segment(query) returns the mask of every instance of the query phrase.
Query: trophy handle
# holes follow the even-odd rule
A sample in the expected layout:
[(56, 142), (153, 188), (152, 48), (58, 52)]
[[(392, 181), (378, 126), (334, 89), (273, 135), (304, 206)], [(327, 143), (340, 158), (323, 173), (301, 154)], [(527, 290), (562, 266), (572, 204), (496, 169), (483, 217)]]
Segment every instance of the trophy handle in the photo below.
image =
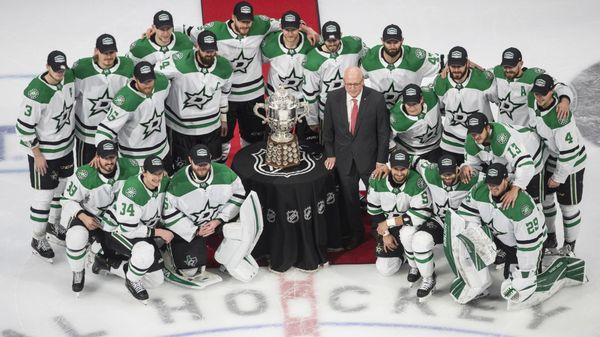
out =
[(256, 103), (253, 108), (254, 114), (263, 120), (262, 124), (266, 124), (269, 122), (269, 118), (264, 116), (260, 113), (258, 111), (259, 108), (265, 109), (265, 104), (263, 103)]

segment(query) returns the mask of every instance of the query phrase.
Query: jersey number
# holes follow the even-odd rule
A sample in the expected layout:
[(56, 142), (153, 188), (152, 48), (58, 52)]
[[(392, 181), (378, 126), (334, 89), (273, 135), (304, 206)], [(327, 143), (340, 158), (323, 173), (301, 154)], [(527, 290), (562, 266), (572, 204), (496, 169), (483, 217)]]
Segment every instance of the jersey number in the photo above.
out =
[(535, 218), (531, 221), (526, 223), (526, 227), (528, 234), (531, 234), (538, 230), (539, 227), (538, 220), (539, 219)]
[(120, 213), (118, 214), (123, 215), (127, 214), (126, 213), (130, 216), (134, 216), (134, 211), (133, 204), (122, 203), (122, 208)]
[(30, 105), (26, 105), (24, 115), (29, 117), (30, 116), (31, 116), (32, 111), (32, 107)]
[(161, 62), (160, 66), (160, 70), (162, 70), (168, 66), (169, 66), (170, 62), (168, 61), (164, 61), (162, 62)]
[(67, 192), (68, 192), (70, 196), (74, 196), (78, 188), (77, 188), (71, 180), (69, 187), (68, 185)]
[(570, 132), (568, 132), (565, 137), (565, 141), (569, 143), (570, 145), (573, 141), (573, 140), (572, 136)]
[(514, 143), (511, 143), (510, 148), (509, 146), (508, 151), (512, 156), (514, 158), (521, 153), (521, 152), (520, 148)]
[(426, 192), (423, 192), (422, 195), (422, 200), (423, 204), (428, 204), (428, 197)]

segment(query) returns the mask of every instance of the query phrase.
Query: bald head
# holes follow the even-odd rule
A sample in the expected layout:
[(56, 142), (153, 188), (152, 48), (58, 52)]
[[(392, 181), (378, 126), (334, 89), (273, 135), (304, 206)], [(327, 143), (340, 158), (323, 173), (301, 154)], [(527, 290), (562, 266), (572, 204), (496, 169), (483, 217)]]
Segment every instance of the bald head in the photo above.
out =
[(363, 74), (359, 67), (353, 66), (355, 67), (350, 67), (345, 70), (344, 75), (344, 82), (345, 88), (347, 92), (351, 97), (355, 97), (359, 95), (362, 91), (364, 83)]

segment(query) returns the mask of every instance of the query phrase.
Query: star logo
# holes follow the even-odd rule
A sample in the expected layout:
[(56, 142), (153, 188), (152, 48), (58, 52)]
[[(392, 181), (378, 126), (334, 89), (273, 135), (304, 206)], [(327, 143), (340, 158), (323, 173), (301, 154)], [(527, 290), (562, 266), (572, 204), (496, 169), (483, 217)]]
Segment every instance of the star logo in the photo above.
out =
[(466, 128), (466, 122), (470, 114), (477, 112), (478, 112), (478, 110), (468, 111), (463, 110), (462, 105), (462, 101), (458, 106), (456, 110), (452, 111), (453, 110), (447, 110), (451, 117), (450, 125), (453, 126), (457, 125), (461, 125)]
[(197, 225), (202, 225), (207, 222), (211, 220), (212, 220), (218, 209), (218, 206), (212, 206), (211, 207), (210, 202), (207, 201), (202, 210), (192, 213), (189, 216), (192, 221)]
[(390, 108), (397, 102), (401, 95), (402, 91), (398, 90), (395, 89), (394, 84), (395, 83), (391, 82), (389, 88), (382, 92), (382, 93), (389, 108)]
[(157, 222), (160, 218), (158, 211), (158, 209), (151, 218), (145, 220), (143, 219), (140, 220), (140, 221), (143, 225), (151, 228), (155, 227)]
[(495, 237), (496, 236), (506, 234), (508, 233), (500, 231), (494, 226), (493, 220), (490, 221), (490, 222), (486, 224), (489, 227)]
[(184, 100), (184, 104), (183, 109), (191, 107), (195, 107), (201, 111), (207, 103), (211, 101), (214, 95), (210, 95), (206, 94), (206, 87), (196, 93), (192, 93), (184, 92), (187, 98)]
[(414, 137), (420, 140), (418, 141), (422, 144), (425, 144), (436, 138), (438, 134), (438, 124), (431, 126), (428, 123), (424, 134)]
[(503, 98), (499, 98), (500, 102), (499, 107), (499, 113), (502, 114), (506, 114), (512, 121), (513, 119), (513, 112), (522, 106), (526, 104), (524, 103), (517, 103), (512, 101), (510, 96), (510, 92), (508, 92), (506, 96)]
[(73, 108), (73, 104), (72, 104), (68, 106), (67, 107), (66, 102), (63, 102), (63, 110), (56, 116), (51, 118), (57, 122), (56, 129), (56, 133), (59, 133), (64, 126), (68, 124), (71, 125), (71, 113)]
[(247, 58), (244, 55), (243, 49), (238, 56), (230, 62), (232, 66), (234, 72), (246, 73), (248, 67), (254, 58), (254, 56)]
[(108, 91), (108, 87), (103, 94), (95, 99), (88, 99), (92, 106), (90, 109), (90, 113), (89, 117), (102, 113), (107, 114), (109, 111), (110, 105), (112, 101), (112, 97), (110, 97)]
[(278, 75), (278, 77), (281, 82), (282, 86), (286, 89), (294, 90), (295, 91), (299, 91), (300, 89), (300, 85), (302, 84), (303, 78), (302, 76), (298, 76), (295, 71), (295, 68), (293, 68), (289, 75), (285, 77)]
[(341, 88), (343, 85), (343, 79), (338, 69), (335, 74), (333, 78), (332, 78), (328, 81), (324, 81), (324, 86), (325, 84), (326, 88), (325, 92), (330, 92), (337, 89)]
[(163, 114), (161, 113), (159, 114), (156, 109), (155, 109), (153, 114), (149, 120), (145, 122), (141, 122), (140, 125), (144, 126), (144, 140), (146, 139), (155, 132), (156, 132), (160, 133), (162, 124), (163, 117), (162, 119)]

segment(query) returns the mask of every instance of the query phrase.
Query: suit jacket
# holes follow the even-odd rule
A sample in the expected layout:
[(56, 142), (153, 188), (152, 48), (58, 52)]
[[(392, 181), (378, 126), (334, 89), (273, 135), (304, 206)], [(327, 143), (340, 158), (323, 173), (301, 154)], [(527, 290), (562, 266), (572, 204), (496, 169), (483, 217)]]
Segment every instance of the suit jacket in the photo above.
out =
[(388, 154), (390, 127), (389, 114), (382, 94), (377, 91), (364, 86), (358, 113), (356, 129), (354, 136), (349, 130), (345, 87), (328, 93), (325, 109), (322, 136), (326, 157), (336, 157), (336, 165), (341, 174), (349, 174), (354, 160), (359, 174), (370, 174), (375, 167), (376, 162), (386, 163)]

